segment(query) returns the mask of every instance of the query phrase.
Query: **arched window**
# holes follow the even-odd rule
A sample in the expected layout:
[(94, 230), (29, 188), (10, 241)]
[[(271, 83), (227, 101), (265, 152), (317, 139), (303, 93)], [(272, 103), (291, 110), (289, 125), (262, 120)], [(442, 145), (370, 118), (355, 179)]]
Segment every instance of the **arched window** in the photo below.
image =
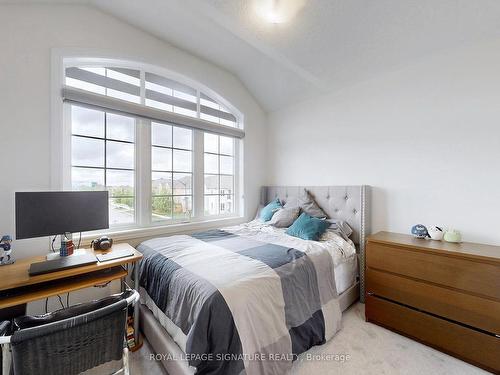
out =
[(153, 71), (129, 64), (97, 64), (72, 64), (65, 66), (64, 86), (62, 91), (67, 122), (66, 129), (70, 129), (71, 139), (69, 143), (70, 164), (67, 184), (74, 190), (108, 190), (110, 198), (110, 225), (117, 227), (145, 227), (239, 215), (241, 195), (239, 191), (240, 179), (239, 171), (241, 142), (244, 136), (242, 117), (224, 98), (216, 97), (205, 88), (191, 86), (160, 73), (160, 69)]

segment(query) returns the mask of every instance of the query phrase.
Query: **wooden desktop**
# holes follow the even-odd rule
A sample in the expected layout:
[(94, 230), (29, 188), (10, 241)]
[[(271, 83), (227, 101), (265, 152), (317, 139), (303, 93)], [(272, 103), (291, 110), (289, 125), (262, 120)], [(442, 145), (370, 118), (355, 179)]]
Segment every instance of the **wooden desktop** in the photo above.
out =
[[(21, 259), (12, 264), (0, 267), (0, 311), (11, 311), (15, 314), (24, 311), (27, 303), (57, 295), (63, 294), (105, 283), (115, 280), (121, 280), (123, 289), (125, 279), (128, 273), (124, 266), (134, 264), (142, 258), (142, 254), (126, 243), (119, 243), (113, 245), (110, 251), (96, 251), (89, 249), (84, 250), (97, 254), (123, 250), (133, 250), (134, 254), (130, 256), (97, 263), (34, 276), (30, 276), (28, 271), (32, 263), (45, 261), (45, 256), (39, 256)], [(134, 310), (134, 331), (136, 343), (139, 343), (139, 325), (138, 303)], [(138, 267), (134, 267), (134, 289), (138, 290)]]

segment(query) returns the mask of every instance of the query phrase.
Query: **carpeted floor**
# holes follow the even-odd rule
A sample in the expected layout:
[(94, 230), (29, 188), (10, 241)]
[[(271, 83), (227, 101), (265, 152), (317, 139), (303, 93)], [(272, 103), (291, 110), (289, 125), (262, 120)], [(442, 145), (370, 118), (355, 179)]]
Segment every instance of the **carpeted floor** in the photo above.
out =
[[(364, 305), (357, 303), (343, 314), (343, 329), (330, 341), (324, 345), (316, 347), (303, 354), (295, 364), (292, 371), (292, 375), (331, 374), (405, 374), (462, 375), (488, 374), (485, 371), (426, 346), (382, 328), (364, 321)], [(146, 342), (142, 349), (131, 356), (131, 375), (166, 375), (161, 364), (149, 360), (150, 347)]]

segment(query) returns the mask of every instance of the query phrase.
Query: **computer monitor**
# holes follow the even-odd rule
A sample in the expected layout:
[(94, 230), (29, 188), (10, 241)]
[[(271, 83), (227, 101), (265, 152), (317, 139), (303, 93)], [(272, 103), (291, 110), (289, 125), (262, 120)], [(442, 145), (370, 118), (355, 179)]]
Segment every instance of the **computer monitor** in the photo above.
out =
[(49, 192), (15, 192), (16, 229), (16, 239), (22, 239), (62, 234), (67, 232), (74, 233), (109, 228), (108, 191), (53, 191)]

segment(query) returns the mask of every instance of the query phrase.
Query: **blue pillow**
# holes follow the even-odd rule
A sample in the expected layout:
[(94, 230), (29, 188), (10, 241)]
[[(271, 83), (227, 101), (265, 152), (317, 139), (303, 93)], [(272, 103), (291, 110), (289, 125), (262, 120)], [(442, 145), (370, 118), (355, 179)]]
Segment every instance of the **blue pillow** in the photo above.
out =
[(277, 197), (276, 200), (275, 200), (271, 202), (263, 208), (262, 209), (260, 213), (260, 219), (264, 221), (270, 221), (272, 217), (276, 210), (283, 207), (282, 206), (280, 201)]
[(304, 212), (295, 221), (287, 230), (286, 233), (292, 236), (307, 240), (311, 240), (318, 241), (321, 236), (327, 229), (331, 223), (325, 220), (319, 219), (311, 216)]

